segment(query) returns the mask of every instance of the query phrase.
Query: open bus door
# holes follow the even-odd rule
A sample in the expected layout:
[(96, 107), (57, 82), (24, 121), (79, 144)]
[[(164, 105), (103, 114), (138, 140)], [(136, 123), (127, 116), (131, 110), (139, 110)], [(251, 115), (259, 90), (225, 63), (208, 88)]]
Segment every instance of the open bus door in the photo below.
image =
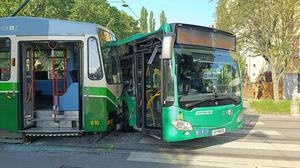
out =
[(136, 53), (135, 57), (135, 61), (136, 69), (135, 74), (136, 88), (137, 88), (136, 93), (137, 107), (136, 105), (137, 117), (137, 127), (142, 128), (142, 132), (151, 136), (161, 139), (162, 121), (162, 110), (160, 89), (161, 89), (160, 83), (161, 60), (160, 56), (161, 52), (161, 48), (158, 46), (150, 50), (145, 51), (147, 52)]

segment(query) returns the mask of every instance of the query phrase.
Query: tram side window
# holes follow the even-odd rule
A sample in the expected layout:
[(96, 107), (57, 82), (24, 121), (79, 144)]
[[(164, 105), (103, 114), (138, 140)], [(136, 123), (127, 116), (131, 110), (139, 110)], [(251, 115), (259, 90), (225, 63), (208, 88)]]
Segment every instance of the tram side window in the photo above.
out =
[(103, 57), (104, 69), (106, 75), (106, 79), (109, 84), (116, 84), (121, 83), (121, 78), (120, 65), (119, 56), (117, 51), (117, 47), (113, 46), (116, 41), (116, 39), (114, 35), (104, 30), (100, 29), (99, 30), (99, 36), (101, 48), (102, 56)]
[(0, 81), (8, 81), (10, 78), (11, 70), (10, 63), (11, 65), (10, 59), (11, 61), (11, 50), (10, 52), (11, 47), (11, 43), (9, 39), (7, 38), (0, 38)]
[(101, 65), (99, 51), (97, 40), (95, 37), (92, 37), (88, 39), (88, 75), (91, 80), (98, 80), (102, 79), (103, 75), (102, 68), (101, 70)]

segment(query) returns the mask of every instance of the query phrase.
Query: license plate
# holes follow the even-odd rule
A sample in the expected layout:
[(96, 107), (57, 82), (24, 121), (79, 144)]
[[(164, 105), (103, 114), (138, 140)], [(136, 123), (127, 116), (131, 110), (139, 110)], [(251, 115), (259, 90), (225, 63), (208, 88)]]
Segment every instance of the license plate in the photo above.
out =
[(223, 134), (227, 131), (226, 130), (225, 128), (222, 128), (218, 129), (212, 130), (212, 136)]

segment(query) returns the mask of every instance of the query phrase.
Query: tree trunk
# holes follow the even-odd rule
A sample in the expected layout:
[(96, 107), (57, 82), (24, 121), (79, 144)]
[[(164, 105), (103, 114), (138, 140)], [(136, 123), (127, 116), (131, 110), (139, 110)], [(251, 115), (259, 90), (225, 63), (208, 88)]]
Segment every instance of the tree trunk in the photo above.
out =
[(273, 98), (275, 101), (279, 101), (279, 88), (278, 84), (279, 86), (279, 81), (278, 76), (276, 72), (275, 68), (272, 68), (272, 75), (273, 91)]
[(275, 101), (279, 101), (279, 80), (275, 81), (277, 80), (273, 81), (273, 89), (274, 99)]

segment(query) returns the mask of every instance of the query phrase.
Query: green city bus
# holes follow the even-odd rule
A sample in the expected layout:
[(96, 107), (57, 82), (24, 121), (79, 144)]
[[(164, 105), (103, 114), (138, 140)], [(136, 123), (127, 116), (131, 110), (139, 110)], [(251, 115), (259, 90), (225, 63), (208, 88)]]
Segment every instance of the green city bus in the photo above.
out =
[(234, 35), (217, 29), (185, 24), (166, 24), (156, 31), (146, 34), (137, 34), (127, 38), (122, 39), (117, 42), (122, 73), (123, 87), (123, 109), (126, 129), (135, 129), (168, 142), (173, 142), (223, 134), (227, 132), (231, 132), (243, 126), (242, 115), (242, 108), (241, 81), (238, 61), (234, 61), (236, 48), (236, 39)]
[(101, 133), (114, 129), (119, 121), (118, 117), (122, 116), (121, 105), (121, 98), (122, 91), (121, 76), (116, 48), (110, 45), (116, 41), (115, 35), (109, 30), (97, 24), (75, 22), (42, 18), (22, 17), (8, 17), (4, 18), (0, 18), (0, 138), (24, 136), (52, 136), (79, 135), (83, 132), (94, 132)]

